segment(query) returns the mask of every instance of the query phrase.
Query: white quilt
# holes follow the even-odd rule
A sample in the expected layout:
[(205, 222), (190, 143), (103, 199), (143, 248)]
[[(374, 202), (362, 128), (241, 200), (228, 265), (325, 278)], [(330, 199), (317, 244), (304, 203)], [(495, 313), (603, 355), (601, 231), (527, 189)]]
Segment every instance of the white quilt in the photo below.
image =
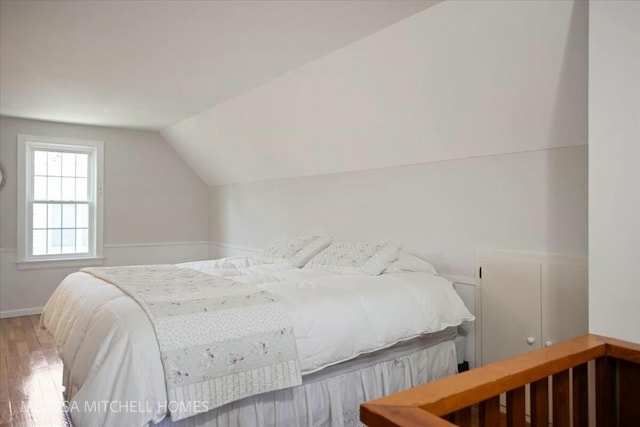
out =
[[(348, 276), (307, 269), (298, 269), (279, 264), (259, 264), (251, 258), (233, 258), (180, 265), (257, 286), (277, 295), (290, 312), (303, 375), (425, 333), (435, 332), (473, 318), (447, 279), (425, 273), (402, 273), (377, 276)], [(43, 324), (54, 336), (67, 371), (67, 382), (72, 420), (78, 426), (123, 425), (141, 425), (160, 421), (175, 402), (168, 401), (160, 355), (152, 326), (141, 307), (116, 287), (85, 273), (73, 273), (63, 280), (44, 308)]]

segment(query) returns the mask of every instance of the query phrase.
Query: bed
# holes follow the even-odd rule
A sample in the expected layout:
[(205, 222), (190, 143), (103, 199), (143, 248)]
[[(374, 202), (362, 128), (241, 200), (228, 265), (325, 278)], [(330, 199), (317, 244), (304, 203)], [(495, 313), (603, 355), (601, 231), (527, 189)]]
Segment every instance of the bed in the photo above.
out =
[[(454, 341), (457, 325), (473, 319), (448, 280), (431, 272), (414, 271), (410, 268), (388, 269), (385, 274), (368, 275), (336, 273), (306, 259), (304, 268), (259, 257), (235, 257), (216, 260), (179, 264), (174, 268), (250, 285), (278, 299), (291, 319), (301, 379), (296, 385), (247, 396), (213, 407), (207, 401), (193, 402), (196, 413), (187, 417), (171, 410), (178, 404), (168, 397), (168, 381), (163, 374), (163, 359), (152, 321), (140, 304), (119, 287), (89, 272), (82, 271), (66, 276), (43, 309), (42, 324), (53, 336), (64, 365), (63, 378), (69, 415), (76, 426), (136, 426), (151, 425), (194, 426), (199, 425), (222, 426), (359, 426), (358, 411), (362, 402), (456, 373), (457, 361)], [(388, 259), (398, 259), (397, 252)]]

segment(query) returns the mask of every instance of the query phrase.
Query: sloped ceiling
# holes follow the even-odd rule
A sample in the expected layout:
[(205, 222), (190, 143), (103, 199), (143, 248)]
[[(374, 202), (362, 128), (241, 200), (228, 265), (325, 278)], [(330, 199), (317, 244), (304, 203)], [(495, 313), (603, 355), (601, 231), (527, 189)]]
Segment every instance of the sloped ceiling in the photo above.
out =
[(420, 11), (437, 2), (420, 0), (332, 1), (169, 1), (23, 1), (3, 0), (0, 5), (0, 115), (75, 123), (155, 130), (163, 129), (233, 97)]
[(565, 1), (337, 1), (86, 1), (1, 1), (0, 26), (0, 114), (65, 122), (160, 130), (162, 135), (209, 186), (351, 171), (586, 144), (587, 96), (587, 31), (588, 1)]
[(530, 151), (587, 144), (587, 39), (588, 1), (499, 1), (445, 1), (298, 68), (265, 84), (245, 92), (162, 131), (165, 138), (209, 185), (214, 185), (344, 172), (491, 155)]

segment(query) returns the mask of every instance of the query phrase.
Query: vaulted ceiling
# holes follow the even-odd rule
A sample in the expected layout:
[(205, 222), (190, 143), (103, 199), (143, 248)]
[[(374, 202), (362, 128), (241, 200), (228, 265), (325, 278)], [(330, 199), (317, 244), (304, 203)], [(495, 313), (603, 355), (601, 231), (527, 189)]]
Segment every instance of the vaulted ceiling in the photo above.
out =
[(163, 137), (208, 185), (214, 185), (342, 172), (586, 144), (588, 3), (580, 0), (548, 2), (534, 0), (506, 1), (373, 0), (265, 1), (2, 1), (0, 5), (0, 114), (26, 118), (160, 131)]
[(115, 1), (24, 1), (2, 0), (0, 8), (0, 115), (75, 123), (155, 130), (163, 129), (251, 89), (424, 9), (436, 2), (395, 0), (355, 1)]

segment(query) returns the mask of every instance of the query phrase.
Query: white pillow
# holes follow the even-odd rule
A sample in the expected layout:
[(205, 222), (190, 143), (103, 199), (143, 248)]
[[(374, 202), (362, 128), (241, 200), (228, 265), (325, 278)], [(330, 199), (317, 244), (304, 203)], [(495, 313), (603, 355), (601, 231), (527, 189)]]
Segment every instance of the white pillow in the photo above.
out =
[(267, 263), (284, 263), (296, 267), (302, 267), (314, 256), (325, 248), (330, 245), (332, 239), (328, 237), (316, 236), (292, 236), (290, 237), (284, 237), (277, 240), (255, 257), (259, 261)]
[(416, 256), (405, 252), (400, 252), (398, 258), (389, 265), (381, 274), (411, 272), (422, 272), (436, 275), (438, 273), (431, 263)]
[(304, 267), (343, 274), (374, 275), (378, 275), (396, 259), (400, 250), (400, 246), (383, 243), (363, 243), (339, 241), (340, 242), (334, 242), (321, 252), (312, 258)]

